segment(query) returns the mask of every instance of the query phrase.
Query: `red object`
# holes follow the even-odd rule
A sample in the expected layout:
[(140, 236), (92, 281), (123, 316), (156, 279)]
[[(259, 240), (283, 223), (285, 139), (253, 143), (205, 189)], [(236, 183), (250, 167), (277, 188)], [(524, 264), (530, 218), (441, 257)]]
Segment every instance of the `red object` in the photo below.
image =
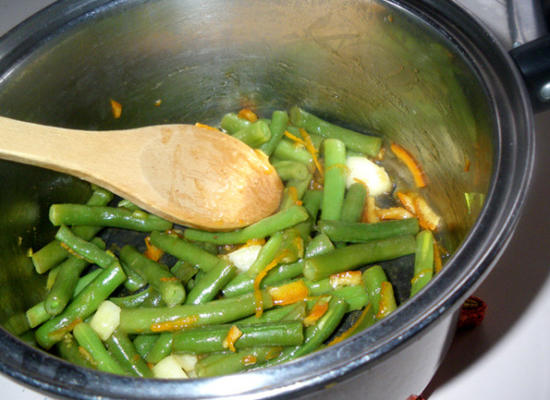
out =
[(457, 329), (470, 329), (479, 326), (482, 322), (485, 316), (487, 308), (487, 304), (481, 299), (475, 296), (470, 296), (464, 303), (461, 309)]
[(409, 396), (407, 400), (426, 400), (426, 398), (422, 396), (412, 395), (410, 396)]

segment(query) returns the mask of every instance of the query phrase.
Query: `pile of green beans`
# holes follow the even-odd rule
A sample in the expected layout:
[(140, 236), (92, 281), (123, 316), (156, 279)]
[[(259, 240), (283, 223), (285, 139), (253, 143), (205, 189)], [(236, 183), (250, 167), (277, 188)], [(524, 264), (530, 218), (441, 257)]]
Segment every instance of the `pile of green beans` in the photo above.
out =
[[(267, 154), (285, 184), (285, 192), (278, 212), (245, 228), (227, 232), (210, 232), (178, 226), (141, 210), (126, 200), (116, 199), (106, 190), (93, 186), (87, 204), (52, 204), (49, 213), (50, 222), (58, 228), (54, 241), (31, 254), (37, 274), (49, 273), (47, 297), (27, 311), (24, 326), (17, 330), (27, 339), (33, 335), (36, 345), (78, 365), (111, 373), (144, 378), (159, 377), (156, 366), (171, 357), (190, 357), (194, 366), (181, 365), (188, 377), (202, 377), (241, 372), (254, 368), (279, 364), (304, 356), (362, 330), (390, 314), (399, 305), (381, 263), (412, 255), (410, 292), (413, 296), (428, 283), (434, 274), (434, 234), (420, 228), (417, 218), (372, 223), (360, 222), (368, 194), (365, 186), (358, 183), (346, 187), (346, 153), (351, 152), (373, 158), (381, 151), (382, 141), (379, 137), (355, 132), (327, 122), (296, 106), (290, 112), (275, 110), (269, 119), (247, 120), (234, 113), (224, 115), (219, 128)], [(250, 246), (249, 240), (263, 245), (247, 271), (234, 266), (227, 254), (243, 246)], [(117, 319), (107, 337), (94, 325), (98, 310), (107, 300), (113, 304)], [(127, 232), (128, 244), (110, 240), (112, 230)], [(151, 259), (145, 245), (157, 250), (161, 258)], [(320, 182), (319, 163), (325, 170)], [(356, 318), (345, 318), (349, 313), (357, 313)], [(347, 320), (361, 321), (352, 326)]]

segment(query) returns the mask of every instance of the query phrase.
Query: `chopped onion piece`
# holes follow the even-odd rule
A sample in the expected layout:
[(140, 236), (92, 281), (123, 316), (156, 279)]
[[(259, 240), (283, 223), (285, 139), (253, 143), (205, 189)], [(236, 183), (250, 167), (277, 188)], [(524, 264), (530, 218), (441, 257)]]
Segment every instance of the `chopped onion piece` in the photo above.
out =
[(359, 156), (351, 156), (347, 158), (346, 165), (349, 171), (346, 184), (348, 188), (354, 183), (361, 182), (366, 185), (370, 196), (377, 196), (381, 194), (388, 193), (392, 190), (392, 183), (386, 171), (383, 167), (379, 166), (365, 157)]
[(103, 341), (107, 340), (117, 328), (120, 322), (120, 307), (110, 301), (107, 300), (101, 303), (91, 320), (90, 325), (93, 329)]
[(227, 257), (232, 264), (242, 272), (247, 271), (256, 259), (262, 247), (261, 245), (250, 245), (248, 246), (244, 246), (232, 252), (227, 254)]
[(171, 355), (166, 357), (156, 364), (152, 369), (153, 374), (155, 378), (164, 379), (187, 379), (189, 375), (187, 375), (178, 361), (175, 356)]
[(184, 370), (187, 374), (189, 374), (193, 371), (194, 371), (198, 359), (197, 355), (193, 354), (172, 354), (175, 359)]

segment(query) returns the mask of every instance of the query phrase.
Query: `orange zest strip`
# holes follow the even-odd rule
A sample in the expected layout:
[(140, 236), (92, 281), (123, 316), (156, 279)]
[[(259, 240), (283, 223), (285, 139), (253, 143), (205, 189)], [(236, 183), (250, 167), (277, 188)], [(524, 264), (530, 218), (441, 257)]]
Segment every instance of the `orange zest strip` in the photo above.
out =
[(113, 99), (110, 99), (110, 102), (112, 114), (115, 119), (117, 119), (121, 117), (122, 111), (122, 105), (118, 102)]
[(285, 250), (279, 254), (261, 271), (257, 274), (254, 280), (254, 294), (256, 306), (255, 309), (255, 314), (257, 318), (261, 317), (263, 310), (263, 298), (260, 287), (262, 281), (270, 270), (274, 268), (278, 265), (281, 260), (287, 256), (287, 251)]
[(77, 318), (69, 324), (57, 330), (48, 333), (48, 336), (53, 337), (55, 337), (62, 336), (68, 332), (72, 331), (76, 326), (82, 322), (82, 318)]
[(397, 196), (399, 200), (405, 209), (414, 215), (416, 215), (416, 213), (413, 196), (409, 194), (401, 192), (397, 192)]
[(361, 271), (346, 271), (330, 275), (329, 282), (332, 288), (335, 289), (346, 286), (356, 286), (362, 284), (362, 276)]
[(86, 258), (79, 254), (75, 252), (74, 251), (73, 249), (68, 246), (63, 242), (60, 242), (60, 246), (69, 253), (73, 256), (77, 258), (91, 262), (91, 261), (86, 259)]
[(303, 138), (303, 142), (306, 149), (312, 156), (315, 166), (319, 172), (320, 176), (323, 177), (324, 175), (324, 171), (322, 166), (318, 158), (318, 151), (315, 147), (312, 141), (310, 136), (305, 129), (301, 128), (298, 129), (300, 133)]
[(179, 330), (193, 326), (198, 320), (198, 316), (194, 315), (182, 318), (171, 321), (167, 321), (158, 323), (155, 323), (150, 326), (150, 330), (153, 332), (171, 332)]
[(219, 131), (218, 129), (209, 125), (197, 122), (196, 124), (195, 122), (195, 126), (201, 128), (208, 129), (212, 130)]
[(321, 299), (315, 303), (310, 313), (304, 318), (303, 322), (304, 326), (308, 327), (313, 325), (327, 312), (329, 305), (328, 301)]
[(258, 116), (251, 110), (247, 108), (242, 108), (238, 113), (238, 117), (245, 119), (251, 122), (254, 122), (258, 120)]
[(296, 187), (292, 186), (289, 186), (288, 189), (288, 193), (294, 204), (300, 206), (303, 204), (302, 201), (298, 199), (298, 193)]
[(397, 157), (400, 160), (405, 164), (413, 176), (414, 181), (417, 187), (424, 187), (428, 184), (423, 170), (419, 164), (411, 154), (405, 149), (396, 143), (392, 143), (390, 147), (392, 151)]
[(254, 239), (249, 239), (243, 246), (243, 247), (246, 246), (260, 245), (264, 245), (266, 242), (265, 238), (256, 238)]
[(279, 356), (283, 349), (282, 347), (278, 346), (276, 347), (274, 347), (270, 350), (268, 352), (265, 357), (266, 360), (270, 360), (275, 358)]
[(228, 349), (233, 352), (237, 352), (234, 346), (235, 342), (241, 337), (243, 333), (242, 332), (236, 325), (232, 325), (227, 334), (226, 338), (223, 340), (222, 344), (224, 348), (228, 348)]
[(97, 363), (95, 359), (92, 356), (84, 347), (80, 346), (78, 346), (78, 351), (82, 357), (92, 365), (96, 367), (97, 367)]
[(441, 217), (436, 214), (428, 204), (422, 196), (418, 195), (414, 199), (414, 204), (419, 224), (422, 228), (431, 230), (432, 231), (436, 231), (440, 225)]
[(358, 318), (351, 327), (338, 336), (328, 343), (328, 346), (331, 346), (340, 342), (346, 339), (352, 335), (354, 334), (357, 329), (361, 324), (368, 314), (372, 305), (369, 303), (363, 310)]
[(412, 218), (415, 216), (403, 207), (393, 207), (385, 209), (377, 209), (377, 216), (382, 220), (398, 220)]
[(302, 280), (298, 280), (278, 287), (273, 287), (268, 289), (268, 293), (272, 298), (273, 304), (281, 306), (293, 304), (297, 302), (305, 300), (308, 297), (309, 291), (307, 287)]
[(434, 271), (437, 275), (442, 269), (442, 260), (441, 255), (437, 241), (434, 240), (433, 246), (434, 248)]
[(377, 212), (377, 208), (375, 200), (376, 199), (372, 196), (367, 196), (363, 212), (361, 219), (361, 222), (374, 223), (379, 222), (379, 218)]
[(411, 279), (411, 284), (413, 284), (417, 281), (425, 276), (427, 274), (429, 274), (433, 271), (430, 269), (425, 269), (423, 270), (422, 270)]
[(253, 355), (245, 355), (241, 360), (241, 364), (245, 366), (248, 366), (256, 364), (257, 360), (257, 358)]
[(381, 283), (380, 294), (379, 308), (376, 315), (376, 319), (381, 319), (388, 315), (392, 311), (386, 306), (387, 302), (382, 300), (389, 296), (393, 296), (393, 287), (389, 281), (385, 281)]
[(180, 280), (176, 277), (161, 277), (159, 280), (162, 282), (167, 282), (176, 281)]
[(157, 247), (151, 244), (151, 241), (149, 236), (145, 237), (146, 250), (144, 254), (145, 256), (146, 257), (154, 261), (158, 261), (163, 255), (164, 251)]
[(306, 142), (302, 139), (285, 130), (284, 133), (284, 135), (290, 139), (295, 142), (295, 144), (301, 145), (305, 147), (306, 146)]

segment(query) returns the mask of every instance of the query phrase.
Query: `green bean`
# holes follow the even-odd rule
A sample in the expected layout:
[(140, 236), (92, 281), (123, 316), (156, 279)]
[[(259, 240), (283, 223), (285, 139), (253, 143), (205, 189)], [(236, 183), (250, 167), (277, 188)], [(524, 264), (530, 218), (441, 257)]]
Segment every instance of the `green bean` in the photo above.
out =
[(120, 307), (129, 308), (133, 308), (141, 306), (148, 300), (151, 301), (150, 299), (153, 297), (153, 301), (159, 301), (155, 298), (161, 298), (160, 294), (151, 286), (146, 289), (142, 291), (126, 296), (122, 297), (112, 297), (108, 299)]
[(334, 138), (343, 141), (350, 150), (359, 152), (374, 157), (379, 153), (382, 143), (381, 138), (362, 134), (327, 122), (311, 114), (296, 106), (290, 109), (290, 119), (291, 123), (298, 127), (303, 128), (308, 132), (312, 134), (316, 134), (326, 138)]
[(282, 350), (282, 347), (255, 347), (250, 349), (246, 349), (230, 354), (222, 354), (222, 357), (214, 357), (216, 354), (206, 357), (198, 361), (195, 370), (198, 377), (208, 377), (236, 373), (251, 368), (277, 357)]
[(230, 134), (233, 134), (240, 130), (241, 130), (251, 125), (252, 123), (246, 119), (240, 117), (235, 113), (226, 113), (222, 118), (220, 127)]
[(148, 378), (152, 378), (153, 374), (145, 362), (137, 351), (134, 345), (125, 333), (117, 329), (105, 342), (107, 349), (113, 357), (126, 371), (135, 376)]
[[(70, 254), (61, 246), (59, 241), (54, 240), (33, 254), (31, 258), (36, 271), (40, 274), (46, 272), (63, 261)], [(113, 194), (103, 189), (95, 188), (91, 196), (86, 204), (90, 206), (105, 206), (112, 200)], [(75, 234), (85, 240), (90, 240), (103, 228), (92, 226), (80, 226), (73, 228)]]
[(411, 235), (405, 235), (385, 239), (375, 240), (365, 243), (352, 245), (345, 247), (336, 249), (328, 253), (310, 258), (305, 261), (304, 270), (304, 276), (310, 280), (319, 280), (327, 277), (332, 274), (349, 270), (367, 264), (397, 258), (406, 255), (414, 253), (415, 249), (415, 238)]
[(325, 169), (324, 186), (321, 210), (321, 220), (338, 220), (341, 216), (343, 202), (344, 198), (346, 181), (346, 172), (345, 168), (346, 158), (345, 151), (346, 151), (344, 143), (337, 139), (326, 139), (324, 143)]
[(318, 348), (337, 328), (348, 309), (348, 304), (343, 300), (337, 297), (333, 297), (329, 303), (329, 307), (325, 314), (319, 319), (315, 325), (308, 327), (305, 331), (305, 335), (304, 344), (284, 349), (279, 357), (267, 363), (267, 365), (275, 365), (303, 356), (312, 352)]
[[(59, 265), (59, 270), (57, 277), (53, 286), (44, 300), (44, 305), (46, 310), (50, 315), (54, 316), (61, 313), (73, 296), (75, 288), (78, 282), (80, 275), (85, 268), (89, 265), (88, 261), (71, 255)], [(105, 249), (105, 244), (100, 238), (95, 238), (90, 242), (101, 249)]]
[(173, 334), (169, 332), (165, 332), (158, 335), (157, 339), (150, 349), (147, 354), (146, 361), (150, 363), (156, 364), (172, 352), (173, 338)]
[(414, 235), (418, 232), (419, 227), (417, 218), (409, 218), (409, 219), (385, 221), (374, 223), (348, 222), (338, 221), (320, 221), (318, 225), (318, 230), (328, 235), (331, 240), (341, 242), (346, 242), (357, 243), (409, 234)]
[(416, 236), (416, 246), (414, 268), (414, 275), (411, 281), (411, 296), (413, 296), (421, 290), (431, 279), (433, 275), (434, 265), (434, 257), (433, 253), (434, 239), (430, 230), (423, 230)]
[(367, 269), (363, 272), (362, 279), (365, 285), (371, 303), (375, 314), (379, 311), (380, 293), (383, 282), (388, 281), (385, 273), (381, 266), (376, 265)]
[[(236, 349), (259, 346), (291, 346), (303, 343), (303, 328), (300, 321), (285, 321), (260, 324), (253, 324), (235, 325), (243, 334), (233, 343)], [(188, 329), (175, 333), (173, 337), (173, 351), (178, 352), (193, 353), (198, 354), (221, 351), (225, 350), (224, 342), (227, 337), (232, 325), (223, 325), (219, 326), (210, 326)]]
[(197, 273), (199, 269), (195, 267), (190, 263), (183, 260), (179, 260), (170, 268), (170, 272), (180, 280), (184, 285), (192, 279)]
[(156, 290), (159, 292), (164, 302), (169, 306), (180, 304), (184, 301), (186, 295), (185, 290), (180, 281), (162, 266), (158, 263), (146, 257), (130, 245), (126, 245), (120, 251), (120, 258), (122, 262), (130, 268), (134, 270)]
[(94, 369), (96, 369), (95, 361), (90, 357), (85, 357), (84, 354), (88, 354), (79, 350), (79, 345), (75, 340), (72, 334), (67, 333), (60, 342), (57, 343), (56, 347), (59, 354), (62, 358), (70, 362), (79, 366)]
[(302, 163), (309, 167), (313, 166), (313, 157), (303, 146), (298, 146), (294, 143), (286, 139), (281, 139), (274, 151), (273, 154), (276, 158), (283, 160), (294, 161)]
[(180, 259), (188, 262), (207, 272), (222, 264), (226, 265), (225, 261), (212, 254), (196, 245), (184, 240), (173, 234), (157, 232), (152, 232), (150, 236), (153, 245), (174, 256)]
[[(228, 323), (252, 315), (256, 310), (255, 294), (251, 293), (241, 296), (227, 299), (215, 300), (205, 304), (191, 305), (182, 305), (171, 307), (127, 309), (121, 309), (119, 328), (129, 334), (160, 332), (177, 330), (185, 327)], [(264, 309), (270, 309), (273, 305), (272, 299), (269, 294), (262, 292)]]
[(143, 288), (148, 284), (146, 280), (139, 275), (135, 270), (131, 268), (123, 262), (121, 260), (121, 265), (127, 277), (126, 281), (124, 283), (125, 288), (131, 292), (137, 291)]
[(78, 237), (67, 226), (62, 225), (57, 232), (55, 237), (74, 253), (83, 258), (90, 263), (94, 263), (103, 268), (106, 268), (116, 261), (116, 257), (102, 249), (93, 243)]
[[(280, 251), (283, 243), (284, 237), (283, 232), (277, 232), (272, 235), (262, 247), (255, 260), (250, 266), (246, 273), (238, 276), (243, 276), (255, 277), (259, 273), (270, 263), (271, 263)], [(230, 284), (226, 287), (231, 287), (231, 282)]]
[(86, 322), (81, 322), (74, 327), (73, 333), (75, 338), (79, 345), (85, 349), (94, 359), (98, 370), (111, 373), (123, 375), (127, 375), (126, 371), (118, 364), (116, 360), (112, 358), (108, 351), (105, 348), (101, 340), (92, 328)]
[(45, 305), (43, 301), (42, 301), (29, 308), (26, 312), (26, 317), (30, 328), (34, 328), (46, 321), (52, 317), (46, 310)]
[(287, 111), (281, 111), (275, 110), (272, 114), (271, 122), (269, 126), (271, 132), (271, 136), (269, 140), (265, 143), (260, 146), (260, 150), (262, 150), (266, 155), (270, 156), (273, 152), (283, 136), (285, 130), (288, 124), (289, 117)]
[(266, 143), (271, 137), (271, 132), (268, 124), (263, 120), (258, 120), (253, 123), (234, 133), (233, 136), (243, 142), (249, 146), (253, 148), (257, 148)]
[(130, 201), (125, 199), (122, 199), (122, 200), (118, 202), (117, 207), (121, 208), (125, 208), (129, 210), (134, 211), (141, 210), (140, 207), (139, 207)]
[(341, 217), (341, 221), (348, 222), (360, 222), (364, 208), (367, 195), (367, 190), (365, 185), (361, 183), (354, 183), (349, 187), (345, 196), (342, 211)]
[(102, 272), (102, 269), (98, 268), (88, 273), (80, 278), (79, 279), (75, 287), (73, 295), (73, 299), (75, 297), (89, 284)]
[(187, 229), (184, 233), (184, 237), (189, 240), (193, 240), (202, 241), (219, 244), (233, 244), (244, 243), (251, 239), (263, 238), (271, 235), (278, 231), (283, 230), (307, 219), (309, 215), (303, 207), (298, 206), (294, 206), (277, 213), (251, 225), (243, 229), (229, 232), (209, 232), (193, 229)]
[(280, 210), (284, 210), (292, 206), (297, 204), (303, 197), (309, 186), (312, 178), (312, 174), (308, 172), (307, 177), (302, 180), (294, 180), (288, 181), (286, 186), (283, 192), (283, 197), (281, 201)]
[(306, 258), (310, 258), (320, 254), (324, 254), (334, 249), (334, 246), (329, 237), (326, 234), (322, 233), (314, 237), (308, 244), (306, 248), (305, 255)]
[(322, 191), (314, 190), (307, 190), (303, 197), (303, 206), (307, 211), (309, 215), (309, 219), (296, 225), (294, 229), (297, 229), (301, 236), (304, 240), (308, 240), (310, 235), (313, 228), (314, 222), (316, 221), (318, 212), (319, 212), (323, 196)]
[(237, 271), (236, 267), (229, 263), (225, 264), (227, 265), (221, 264), (207, 273), (196, 282), (193, 288), (190, 292), (187, 299), (186, 304), (200, 304), (205, 303), (215, 298), (225, 285), (233, 279)]
[(46, 284), (46, 288), (48, 291), (52, 288), (54, 284), (60, 269), (59, 265), (57, 265), (49, 270), (47, 279)]
[(133, 343), (137, 351), (143, 359), (146, 359), (149, 352), (157, 340), (160, 335), (156, 334), (144, 334), (142, 335), (138, 335), (134, 338)]
[(50, 208), (49, 216), (51, 221), (54, 226), (67, 225), (86, 225), (130, 229), (143, 232), (148, 232), (156, 230), (162, 231), (170, 229), (173, 224), (159, 217), (138, 210), (134, 211), (122, 208), (99, 206), (90, 206), (78, 204), (53, 204)]
[(307, 179), (310, 174), (310, 172), (306, 166), (302, 163), (297, 162), (293, 161), (283, 160), (279, 160), (281, 161), (272, 162), (273, 167), (276, 169), (278, 174), (283, 181), (288, 181), (292, 180), (303, 181)]
[(65, 309), (62, 313), (43, 324), (36, 332), (37, 341), (41, 347), (48, 349), (61, 339), (66, 332), (70, 331), (75, 324), (93, 314), (102, 302), (108, 298), (111, 294), (126, 278), (124, 273), (119, 264), (115, 263), (103, 271), (87, 286), (83, 289)]
[(318, 281), (309, 281), (305, 280), (304, 282), (308, 288), (310, 297), (311, 296), (332, 295), (340, 298), (347, 302), (349, 306), (349, 311), (352, 311), (362, 309), (369, 301), (369, 297), (367, 292), (362, 285), (356, 285), (340, 287), (336, 288), (332, 286), (329, 277)]

